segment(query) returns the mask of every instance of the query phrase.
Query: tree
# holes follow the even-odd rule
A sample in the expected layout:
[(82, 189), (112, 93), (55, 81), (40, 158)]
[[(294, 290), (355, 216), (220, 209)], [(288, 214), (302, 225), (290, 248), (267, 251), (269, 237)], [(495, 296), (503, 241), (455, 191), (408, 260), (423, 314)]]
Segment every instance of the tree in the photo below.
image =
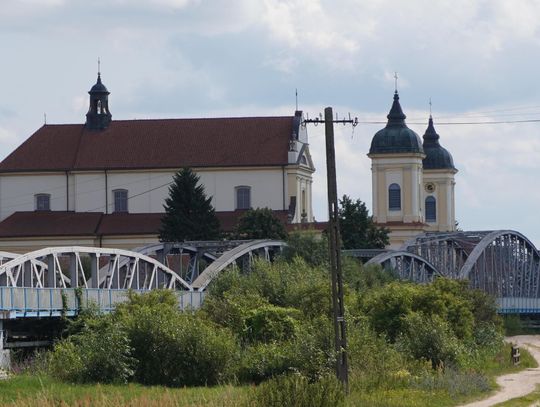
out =
[(283, 224), (274, 214), (272, 210), (268, 208), (258, 208), (256, 209), (249, 209), (239, 220), (236, 230), (236, 234), (239, 238), (246, 239), (286, 239), (287, 233)]
[(190, 168), (184, 168), (173, 176), (173, 182), (169, 188), (169, 197), (166, 198), (164, 207), (166, 212), (162, 219), (159, 237), (161, 241), (211, 240), (219, 238), (220, 232), (220, 226), (219, 221), (215, 215), (215, 211), (211, 204), (211, 199), (206, 196), (203, 185), (199, 183), (200, 179)]
[(345, 194), (339, 202), (340, 206), (339, 213), (340, 231), (344, 249), (364, 249), (383, 248), (389, 244), (388, 229), (379, 227), (375, 225), (364, 202), (358, 199), (354, 201)]

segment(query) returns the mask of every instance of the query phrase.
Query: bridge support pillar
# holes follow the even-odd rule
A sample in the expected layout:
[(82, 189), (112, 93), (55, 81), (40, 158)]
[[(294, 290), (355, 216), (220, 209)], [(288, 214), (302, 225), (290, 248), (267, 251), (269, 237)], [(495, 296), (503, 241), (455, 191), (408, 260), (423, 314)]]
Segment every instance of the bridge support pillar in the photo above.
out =
[(90, 253), (89, 255), (90, 259), (91, 277), (92, 282), (91, 286), (93, 286), (90, 288), (99, 288), (99, 282), (100, 277), (98, 261), (99, 257), (95, 254), (94, 253)]
[(56, 281), (55, 264), (55, 260), (53, 255), (52, 254), (47, 256), (46, 260), (47, 264), (47, 286), (51, 288), (56, 288)]
[(70, 254), (69, 259), (69, 268), (71, 283), (71, 287), (76, 289), (79, 285), (77, 267), (77, 258), (75, 254)]
[(5, 337), (4, 325), (3, 323), (4, 321), (0, 319), (0, 369), (7, 370), (11, 369), (11, 360), (10, 356), (11, 354), (9, 350), (10, 349), (4, 349)]

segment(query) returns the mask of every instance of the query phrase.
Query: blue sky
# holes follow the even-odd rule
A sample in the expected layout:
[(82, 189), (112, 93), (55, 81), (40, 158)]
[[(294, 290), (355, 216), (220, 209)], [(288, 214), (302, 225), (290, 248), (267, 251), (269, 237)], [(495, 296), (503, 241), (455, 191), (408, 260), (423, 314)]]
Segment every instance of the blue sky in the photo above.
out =
[[(101, 57), (103, 80), (111, 92), (110, 103), (113, 119), (273, 115), (292, 114), (295, 107), (294, 92), (298, 88), (300, 109), (314, 116), (330, 105), (341, 115), (350, 113), (361, 121), (384, 121), (391, 104), (394, 87), (393, 73), (398, 71), (400, 97), (410, 127), (421, 136), (426, 128), (431, 96), (435, 123), (443, 145), (452, 153), (459, 172), (456, 177), (456, 217), (466, 230), (513, 229), (522, 232), (540, 247), (539, 215), (540, 201), (540, 123), (463, 124), (441, 125), (445, 122), (483, 122), (540, 119), (540, 1), (474, 0), (431, 1), (345, 0), (336, 1), (296, 0), (145, 0), (2, 0), (0, 10), (1, 78), (4, 97), (0, 100), (0, 158), (4, 157), (42, 125), (44, 112), (49, 123), (83, 123), (87, 107), (87, 92), (96, 79), (96, 58)], [(339, 193), (365, 200), (371, 208), (371, 183), (370, 162), (366, 155), (372, 135), (384, 125), (361, 124), (352, 131), (350, 127), (336, 127)], [(326, 220), (324, 144), (323, 128), (309, 128), (310, 146), (317, 168), (313, 199), (317, 219)]]

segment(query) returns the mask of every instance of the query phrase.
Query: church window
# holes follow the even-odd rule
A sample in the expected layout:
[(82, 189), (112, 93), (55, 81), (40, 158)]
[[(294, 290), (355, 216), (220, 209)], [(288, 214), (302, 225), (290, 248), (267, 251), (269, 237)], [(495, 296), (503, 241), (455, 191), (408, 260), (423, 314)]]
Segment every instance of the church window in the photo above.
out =
[(37, 211), (49, 211), (50, 209), (50, 194), (36, 194), (35, 197), (35, 207)]
[(251, 188), (248, 186), (239, 186), (235, 188), (236, 190), (236, 209), (247, 209), (251, 208)]
[(436, 199), (432, 196), (427, 196), (425, 200), (425, 205), (426, 221), (429, 222), (436, 222)]
[(114, 212), (128, 212), (128, 191), (124, 189), (118, 189), (113, 191), (114, 197)]
[(401, 189), (399, 185), (395, 183), (394, 183), (389, 186), (388, 190), (389, 204), (389, 210), (392, 211), (396, 211), (401, 210)]

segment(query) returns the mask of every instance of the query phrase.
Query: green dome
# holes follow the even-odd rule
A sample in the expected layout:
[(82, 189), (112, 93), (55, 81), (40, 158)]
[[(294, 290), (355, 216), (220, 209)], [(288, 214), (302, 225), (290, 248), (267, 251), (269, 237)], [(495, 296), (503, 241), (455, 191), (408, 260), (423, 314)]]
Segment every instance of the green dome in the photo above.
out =
[(384, 154), (407, 153), (424, 153), (420, 137), (412, 130), (408, 128), (405, 122), (406, 115), (403, 112), (399, 102), (399, 96), (396, 90), (392, 107), (387, 117), (388, 121), (386, 127), (378, 131), (373, 138), (370, 149), (369, 154)]
[(439, 144), (439, 137), (434, 128), (432, 117), (430, 115), (428, 127), (423, 137), (424, 141), (423, 146), (426, 156), (423, 160), (423, 168), (428, 170), (433, 169), (450, 169), (455, 170), (455, 168), (452, 156), (448, 151)]

